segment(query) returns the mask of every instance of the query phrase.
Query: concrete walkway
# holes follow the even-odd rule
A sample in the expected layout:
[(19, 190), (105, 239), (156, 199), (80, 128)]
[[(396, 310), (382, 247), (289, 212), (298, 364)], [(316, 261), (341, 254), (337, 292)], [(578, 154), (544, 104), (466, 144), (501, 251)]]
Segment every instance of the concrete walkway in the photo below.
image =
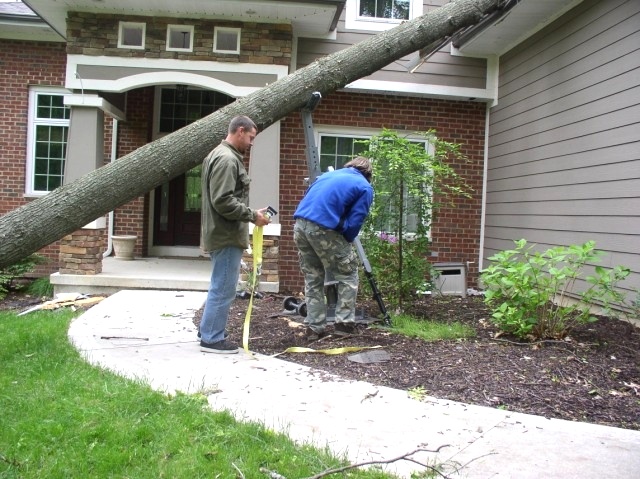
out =
[[(640, 478), (640, 432), (616, 428), (544, 418), (428, 397), (422, 402), (409, 398), (407, 392), (360, 382), (342, 380), (325, 373), (279, 359), (241, 352), (235, 356), (200, 353), (192, 318), (205, 300), (206, 293), (183, 291), (141, 291), (123, 290), (109, 297), (72, 322), (69, 332), (70, 340), (89, 362), (127, 377), (142, 379), (159, 391), (205, 392), (213, 410), (230, 410), (238, 420), (257, 421), (274, 430), (285, 433), (297, 441), (330, 448), (336, 455), (344, 455), (353, 463), (371, 460), (387, 460), (421, 448), (434, 451), (441, 447), (440, 453), (420, 452), (412, 457), (425, 464), (445, 464), (448, 477), (483, 478), (576, 478), (587, 479), (620, 478), (629, 479)], [(411, 472), (424, 470), (410, 461), (398, 461), (383, 469), (409, 479)]]

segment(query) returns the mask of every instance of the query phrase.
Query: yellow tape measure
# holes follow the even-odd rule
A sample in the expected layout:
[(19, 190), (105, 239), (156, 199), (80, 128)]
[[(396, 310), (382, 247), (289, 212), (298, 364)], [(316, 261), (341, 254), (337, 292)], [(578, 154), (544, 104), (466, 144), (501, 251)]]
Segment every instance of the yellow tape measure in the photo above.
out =
[(254, 294), (257, 287), (259, 277), (261, 273), (262, 261), (263, 237), (263, 226), (255, 226), (253, 230), (253, 243), (252, 247), (253, 251), (253, 268), (252, 277), (250, 278), (251, 288), (251, 293), (249, 301), (249, 305), (246, 313), (243, 330), (243, 341), (242, 339), (243, 349), (247, 352), (249, 352), (248, 345), (250, 326), (250, 321), (252, 310)]
[(272, 355), (273, 357), (277, 356), (281, 354), (290, 353), (318, 353), (328, 355), (335, 355), (347, 353), (356, 352), (366, 349), (376, 349), (382, 347), (378, 345), (379, 346), (359, 347), (356, 346), (350, 347), (333, 348), (317, 350), (311, 348), (301, 347), (292, 347), (288, 348), (283, 352)]

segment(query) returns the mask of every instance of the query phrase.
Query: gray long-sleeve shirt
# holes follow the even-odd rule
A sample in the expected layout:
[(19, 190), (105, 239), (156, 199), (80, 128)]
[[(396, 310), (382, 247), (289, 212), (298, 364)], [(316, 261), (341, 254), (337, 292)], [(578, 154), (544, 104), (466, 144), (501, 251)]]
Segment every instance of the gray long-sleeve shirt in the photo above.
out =
[(227, 141), (223, 141), (203, 160), (202, 175), (202, 202), (201, 247), (206, 252), (210, 252), (229, 246), (234, 246), (244, 249), (249, 247), (249, 221), (255, 221), (256, 213), (248, 207), (250, 179), (243, 163), (243, 155)]

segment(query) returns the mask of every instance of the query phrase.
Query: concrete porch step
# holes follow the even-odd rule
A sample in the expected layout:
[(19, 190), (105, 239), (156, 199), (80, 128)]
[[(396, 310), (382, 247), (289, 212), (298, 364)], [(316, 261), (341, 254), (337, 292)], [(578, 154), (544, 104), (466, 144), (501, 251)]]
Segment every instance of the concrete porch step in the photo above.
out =
[[(91, 295), (100, 294), (112, 294), (118, 291), (128, 289), (163, 290), (208, 291), (211, 272), (211, 264), (209, 258), (175, 258), (153, 257), (137, 258), (129, 261), (118, 259), (114, 257), (103, 258), (102, 272), (95, 275), (76, 275), (55, 273), (50, 276), (50, 281), (54, 288), (54, 294), (65, 293), (78, 293)], [(279, 282), (260, 282), (259, 291), (275, 293), (279, 292)], [(240, 283), (238, 289), (243, 289)]]

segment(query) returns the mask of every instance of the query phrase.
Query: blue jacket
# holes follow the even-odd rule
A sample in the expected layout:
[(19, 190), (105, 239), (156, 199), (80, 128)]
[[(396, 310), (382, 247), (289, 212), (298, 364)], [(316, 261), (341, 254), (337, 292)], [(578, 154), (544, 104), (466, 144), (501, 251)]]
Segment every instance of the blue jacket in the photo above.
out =
[(371, 206), (373, 199), (373, 189), (364, 176), (356, 168), (348, 167), (322, 174), (308, 189), (298, 206), (294, 214), (294, 219), (302, 218), (329, 229), (337, 231), (343, 235), (348, 242), (353, 242), (358, 235)]

